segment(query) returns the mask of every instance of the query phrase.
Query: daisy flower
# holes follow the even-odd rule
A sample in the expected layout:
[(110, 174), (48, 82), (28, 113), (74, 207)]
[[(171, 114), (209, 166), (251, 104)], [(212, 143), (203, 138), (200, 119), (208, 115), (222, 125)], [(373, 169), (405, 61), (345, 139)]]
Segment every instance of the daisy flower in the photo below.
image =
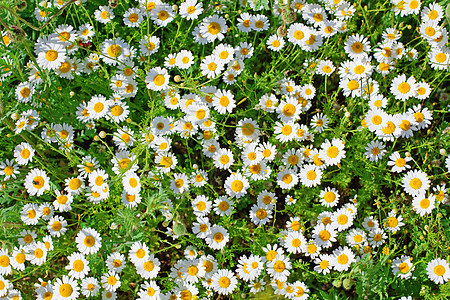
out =
[(25, 187), (30, 195), (39, 197), (40, 196), (46, 191), (50, 190), (50, 186), (49, 184), (50, 180), (45, 171), (41, 170), (37, 168), (33, 168), (35, 169), (30, 170), (25, 179)]
[(257, 151), (261, 152), (263, 156), (266, 161), (271, 161), (274, 159), (277, 152), (276, 146), (272, 144), (269, 142), (263, 142), (263, 143), (258, 145), (256, 149)]
[(77, 279), (83, 279), (89, 272), (90, 271), (89, 262), (82, 253), (73, 253), (66, 258), (69, 260), (69, 265), (65, 267), (66, 270), (70, 270), (68, 276), (70, 276)]
[(81, 284), (81, 294), (82, 294), (86, 297), (95, 297), (100, 289), (100, 285), (98, 284), (98, 280), (94, 277), (86, 277), (82, 279)]
[(431, 66), (434, 69), (441, 70), (445, 70), (449, 68), (450, 58), (450, 49), (446, 47), (435, 47), (434, 49), (433, 47), (429, 53), (429, 58)]
[(252, 29), (251, 25), (252, 19), (252, 15), (246, 12), (242, 13), (237, 17), (237, 25), (236, 25), (239, 31), (244, 32), (250, 32)]
[(412, 202), (413, 210), (422, 217), (427, 214), (430, 214), (435, 207), (435, 203), (436, 199), (435, 195), (429, 195), (427, 198), (425, 194), (421, 194), (414, 197)]
[(283, 143), (291, 141), (295, 139), (297, 130), (299, 129), (299, 124), (294, 122), (294, 121), (284, 123), (280, 122), (276, 122), (276, 124), (274, 130), (274, 134), (276, 135), (276, 139)]
[(154, 22), (155, 22), (157, 26), (160, 26), (164, 27), (168, 25), (174, 18), (176, 14), (173, 10), (171, 5), (167, 4), (163, 4), (161, 1), (161, 3), (156, 5), (154, 9), (150, 12), (150, 16), (153, 21)]
[(10, 274), (12, 270), (11, 265), (11, 258), (14, 258), (9, 256), (7, 250), (0, 249), (0, 275), (6, 276)]
[(410, 170), (403, 178), (402, 180), (402, 184), (405, 191), (405, 192), (414, 197), (425, 193), (425, 192), (430, 186), (430, 181), (427, 176), (427, 174), (422, 171), (418, 170)]
[(395, 232), (394, 233), (400, 229), (400, 227), (404, 226), (406, 224), (402, 222), (403, 218), (400, 214), (397, 218), (395, 211), (391, 211), (386, 219), (383, 220), (384, 227), (387, 231), (391, 232)]
[(123, 15), (123, 21), (126, 26), (131, 27), (139, 27), (139, 26), (143, 19), (142, 16), (141, 10), (140, 10), (137, 8), (129, 8)]
[(187, 50), (181, 50), (176, 56), (176, 66), (181, 69), (187, 69), (192, 65), (194, 64), (194, 56), (193, 56), (191, 51)]
[(427, 275), (430, 280), (437, 284), (443, 284), (450, 279), (450, 267), (447, 261), (443, 259), (438, 258), (431, 260), (427, 265)]
[(156, 258), (154, 254), (150, 254), (147, 258), (143, 259), (135, 264), (136, 266), (136, 271), (142, 278), (147, 279), (152, 279), (157, 277), (158, 273), (161, 268), (161, 264), (158, 258)]
[(340, 209), (333, 213), (331, 220), (333, 222), (330, 224), (336, 228), (338, 232), (342, 231), (347, 229), (353, 225), (353, 221), (354, 215), (349, 212), (350, 211), (345, 208), (340, 208)]
[(306, 165), (301, 168), (299, 175), (301, 183), (307, 187), (312, 187), (316, 186), (321, 183), (320, 182), (322, 178), (322, 171), (314, 165)]
[(283, 189), (290, 189), (295, 186), (298, 182), (299, 181), (299, 177), (296, 172), (292, 169), (286, 169), (286, 170), (279, 172), (277, 176), (277, 184)]
[(197, 221), (195, 222), (193, 222), (192, 229), (193, 233), (199, 238), (205, 239), (211, 232), (211, 228), (209, 220), (207, 217), (197, 217)]
[(328, 187), (321, 191), (319, 196), (320, 198), (320, 202), (323, 206), (328, 207), (333, 207), (337, 205), (339, 201), (340, 197), (340, 195), (337, 189)]
[(120, 276), (113, 271), (109, 271), (109, 272), (103, 274), (103, 275), (101, 278), (102, 287), (106, 290), (109, 291), (113, 292), (117, 290), (121, 285)]
[(411, 108), (406, 112), (414, 116), (415, 121), (413, 125), (413, 130), (418, 130), (427, 128), (431, 123), (432, 118), (432, 114), (430, 110), (426, 107), (422, 109), (421, 105), (419, 104)]
[(224, 39), (225, 35), (223, 35), (227, 32), (228, 28), (228, 27), (224, 18), (220, 16), (216, 15), (213, 15), (213, 16), (205, 18), (202, 22), (200, 26), (200, 33), (202, 37), (207, 39), (208, 42), (212, 42), (217, 39), (220, 41)]
[(217, 76), (223, 72), (225, 65), (221, 62), (219, 58), (213, 55), (207, 55), (202, 61), (200, 65), (200, 68), (203, 76), (205, 76), (209, 79), (213, 78)]
[(284, 38), (277, 35), (278, 34), (274, 34), (270, 36), (266, 42), (266, 44), (270, 50), (278, 52), (279, 51), (284, 47), (285, 43), (285, 42)]
[(346, 237), (347, 245), (348, 243), (351, 247), (360, 246), (364, 245), (367, 241), (367, 236), (364, 230), (360, 229), (352, 229), (347, 233)]
[(334, 250), (333, 253), (332, 258), (330, 262), (334, 269), (339, 272), (348, 270), (351, 264), (356, 261), (354, 253), (352, 252), (350, 248), (344, 246)]
[[(13, 268), (20, 271), (24, 271), (25, 269), (25, 265), (26, 257), (29, 253), (28, 247), (25, 247), (21, 245), (18, 247), (14, 247), (14, 249), (10, 258), (10, 263), (12, 267)], [(10, 271), (5, 274), (10, 274)]]
[(220, 216), (229, 216), (233, 211), (233, 206), (234, 202), (226, 196), (221, 196), (215, 200), (214, 203), (214, 212)]
[(167, 70), (159, 67), (157, 67), (150, 69), (149, 72), (148, 71), (145, 81), (147, 85), (147, 88), (156, 91), (166, 90), (169, 86), (169, 75)]
[(257, 32), (266, 30), (268, 29), (270, 24), (269, 20), (265, 15), (259, 14), (251, 17), (251, 21), (250, 26), (253, 30), (257, 31)]
[(219, 89), (214, 95), (212, 104), (215, 110), (221, 114), (230, 113), (232, 113), (233, 109), (236, 107), (236, 103), (234, 99), (234, 95), (228, 90), (221, 90)]
[(238, 199), (246, 195), (247, 194), (247, 190), (250, 186), (248, 180), (239, 173), (233, 173), (226, 179), (224, 185), (226, 193), (231, 197), (234, 197)]
[(205, 238), (205, 241), (211, 249), (218, 250), (223, 249), (229, 240), (229, 235), (226, 229), (223, 227), (219, 225), (215, 225), (211, 227), (211, 231), (209, 235)]
[(135, 242), (131, 247), (128, 254), (130, 260), (136, 265), (140, 263), (142, 263), (147, 260), (150, 254), (148, 247), (145, 243), (141, 242)]
[(387, 164), (388, 166), (392, 166), (392, 171), (398, 173), (410, 168), (410, 164), (409, 166), (407, 163), (412, 160), (412, 158), (407, 156), (406, 155), (403, 159), (397, 151), (391, 154), (389, 158), (390, 160)]
[(290, 274), (290, 270), (292, 267), (291, 263), (288, 257), (281, 254), (277, 254), (275, 258), (267, 263), (267, 272), (271, 277), (273, 279), (285, 282)]
[(395, 99), (404, 101), (410, 98), (415, 96), (416, 92), (416, 80), (411, 75), (407, 80), (405, 74), (403, 74), (396, 77), (392, 80), (392, 83), (390, 89), (391, 93), (395, 95)]
[(53, 201), (53, 205), (55, 208), (55, 210), (62, 212), (70, 211), (72, 209), (71, 204), (73, 201), (73, 195), (71, 194), (64, 194), (57, 190), (55, 191), (56, 197), (57, 198)]
[(28, 262), (29, 260), (31, 264), (38, 265), (38, 266), (43, 264), (47, 259), (47, 250), (45, 244), (41, 242), (34, 242), (28, 246), (29, 254), (27, 254), (26, 259)]
[(138, 293), (139, 298), (136, 299), (140, 300), (155, 300), (160, 299), (160, 288), (157, 284), (156, 282), (151, 280), (152, 281), (147, 281), (142, 284), (140, 289)]
[(415, 268), (413, 265), (412, 261), (412, 257), (402, 255), (400, 258), (397, 258), (393, 260), (392, 265), (392, 270), (393, 274), (402, 279), (407, 279), (411, 278), (412, 274), (412, 272)]
[(53, 285), (53, 296), (54, 296), (58, 299), (73, 300), (77, 299), (79, 295), (79, 287), (76, 279), (65, 275), (63, 275), (62, 280), (59, 278), (56, 279)]
[(214, 164), (217, 168), (222, 169), (229, 169), (230, 167), (234, 162), (233, 153), (228, 149), (224, 148), (222, 149), (216, 150), (214, 156), (213, 155)]
[(332, 246), (332, 242), (335, 242), (336, 240), (337, 233), (334, 226), (330, 225), (332, 224), (325, 225), (322, 223), (315, 226), (312, 233), (312, 237), (317, 245), (323, 247), (323, 248), (327, 248)]
[(89, 228), (83, 228), (77, 235), (75, 241), (77, 245), (77, 248), (81, 253), (86, 255), (93, 254), (97, 253), (101, 246), (101, 241), (102, 239), (100, 235), (95, 229)]
[(199, 16), (203, 11), (203, 6), (202, 2), (197, 2), (197, 0), (188, 0), (180, 4), (180, 6), (178, 12), (182, 18), (186, 18), (188, 20), (193, 20), (198, 18)]
[(348, 39), (346, 40), (344, 48), (346, 52), (352, 59), (356, 59), (360, 58), (367, 57), (367, 53), (371, 51), (370, 43), (367, 37), (362, 36), (364, 35), (355, 34), (348, 37)]
[(230, 270), (224, 269), (219, 269), (212, 277), (212, 287), (217, 293), (221, 295), (225, 295), (232, 294), (235, 289), (236, 289), (238, 281), (237, 280), (234, 274)]
[(14, 160), (10, 160), (6, 159), (5, 161), (0, 163), (0, 174), (3, 173), (5, 181), (10, 179), (11, 178), (16, 178), (16, 175), (20, 173), (18, 169), (18, 165), (14, 163)]
[(183, 173), (177, 173), (179, 174), (174, 174), (174, 178), (171, 182), (170, 188), (177, 194), (181, 194), (186, 191), (189, 191), (189, 185), (190, 183), (189, 179), (187, 175)]
[(62, 235), (64, 235), (67, 230), (66, 225), (67, 227), (67, 221), (61, 216), (55, 216), (51, 218), (50, 219), (47, 226), (47, 230), (48, 230), (50, 235), (54, 236), (59, 237)]
[(383, 157), (386, 152), (385, 147), (385, 145), (378, 141), (370, 141), (365, 148), (366, 152), (365, 153), (366, 157), (372, 162), (377, 162)]
[(271, 205), (261, 204), (254, 204), (251, 209), (249, 215), (252, 222), (257, 226), (259, 226), (264, 225), (268, 223), (272, 217), (272, 207)]
[(66, 49), (62, 43), (53, 43), (50, 41), (44, 44), (40, 44), (37, 54), (36, 60), (39, 66), (43, 69), (54, 70), (58, 68), (66, 59)]
[(15, 159), (19, 165), (26, 165), (30, 162), (32, 162), (35, 152), (35, 151), (31, 146), (31, 145), (25, 142), (20, 143), (22, 144), (17, 145), (14, 149), (14, 155)]
[(318, 113), (313, 116), (311, 120), (311, 124), (314, 128), (314, 132), (322, 133), (324, 130), (328, 128), (328, 125), (329, 121), (327, 116), (321, 113)]
[(301, 232), (297, 231), (292, 231), (291, 233), (290, 231), (284, 241), (284, 247), (286, 248), (287, 252), (295, 254), (300, 253), (302, 252), (304, 247), (307, 242), (305, 238)]
[(314, 270), (320, 274), (324, 274), (324, 275), (328, 274), (331, 270), (332, 266), (331, 261), (333, 258), (333, 256), (332, 255), (324, 254), (320, 254), (319, 257), (314, 260), (315, 265)]
[(95, 120), (102, 118), (108, 113), (109, 108), (111, 104), (111, 102), (107, 100), (105, 96), (101, 95), (93, 95), (87, 104), (87, 111), (89, 114), (89, 118)]
[(99, 8), (98, 9), (94, 11), (94, 16), (96, 20), (97, 21), (104, 24), (109, 23), (115, 16), (112, 10), (107, 6), (99, 6)]

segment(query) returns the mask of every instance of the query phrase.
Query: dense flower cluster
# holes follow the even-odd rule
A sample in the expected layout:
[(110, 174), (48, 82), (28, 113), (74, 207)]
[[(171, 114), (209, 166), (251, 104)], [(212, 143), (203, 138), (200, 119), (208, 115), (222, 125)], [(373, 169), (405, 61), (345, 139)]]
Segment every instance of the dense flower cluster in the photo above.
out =
[[(21, 73), (21, 83), (14, 78), (13, 68), (20, 68), (14, 53), (10, 32), (4, 31), (1, 81), (12, 85), (12, 96), (22, 111), (12, 115), (11, 133), (22, 139), (0, 163), (0, 173), (6, 185), (18, 181), (28, 200), (20, 208), (20, 220), (26, 225), (11, 249), (0, 248), (0, 299), (22, 299), (14, 278), (16, 274), (47, 263), (57, 255), (65, 254), (62, 276), (36, 283), (35, 296), (39, 299), (75, 299), (81, 296), (120, 299), (126, 276), (137, 278), (136, 299), (192, 299), (231, 294), (243, 289), (255, 294), (270, 286), (274, 293), (290, 299), (307, 299), (312, 292), (303, 276), (291, 276), (297, 269), (323, 275), (358, 270), (358, 264), (377, 254), (389, 255), (392, 237), (414, 223), (402, 216), (404, 211), (387, 205), (382, 214), (360, 206), (359, 195), (329, 179), (353, 159), (362, 160), (388, 174), (393, 190), (402, 192), (409, 209), (418, 218), (430, 216), (449, 202), (448, 187), (423, 168), (419, 157), (407, 150), (411, 141), (427, 133), (436, 115), (427, 104), (436, 84), (425, 77), (415, 77), (405, 65), (413, 66), (424, 60), (423, 68), (447, 76), (450, 59), (443, 7), (436, 3), (425, 4), (418, 0), (394, 1), (388, 6), (395, 22), (418, 22), (418, 43), (402, 33), (397, 24), (384, 28), (381, 35), (366, 35), (352, 24), (358, 6), (343, 0), (312, 3), (300, 0), (273, 4), (272, 11), (263, 8), (255, 1), (237, 5), (239, 11), (222, 5), (186, 0), (178, 6), (156, 0), (141, 0), (129, 4), (92, 7), (87, 1), (77, 1), (71, 9), (88, 11), (83, 18), (57, 24), (38, 37)], [(99, 207), (98, 215), (112, 205), (133, 210), (138, 217), (148, 213), (147, 197), (159, 188), (164, 189), (169, 196), (154, 207), (168, 231), (160, 233), (184, 248), (184, 257), (169, 265), (147, 239), (127, 241), (118, 252), (109, 232), (100, 230), (100, 218), (95, 223), (77, 222), (87, 214), (78, 208)], [(283, 52), (289, 60), (299, 54), (307, 56), (302, 65), (280, 72), (270, 85), (256, 88), (250, 99), (239, 92), (248, 81), (258, 80), (252, 69), (261, 63), (259, 53), (276, 58)], [(72, 122), (42, 112), (51, 108), (47, 91), (51, 84), (79, 84), (99, 80), (101, 72), (105, 77), (99, 87), (75, 96), (78, 105), (66, 108)], [(390, 262), (393, 275), (403, 280), (415, 279), (418, 258), (399, 250)], [(445, 257), (434, 254), (426, 263), (426, 277), (436, 285), (450, 280), (450, 266)], [(335, 81), (335, 97), (361, 102), (361, 113), (345, 108), (339, 118), (330, 115), (332, 103), (328, 102), (327, 80)], [(67, 1), (42, 1), (34, 9), (36, 20), (42, 23), (49, 21), (52, 9), (63, 9)], [(71, 170), (62, 176), (47, 165), (50, 151), (69, 159)], [(232, 225), (238, 217), (246, 222), (240, 230), (252, 231), (247, 242), (256, 244), (239, 251), (240, 235)], [(317, 205), (313, 218), (298, 209), (300, 201)], [(323, 49), (333, 43), (341, 54), (341, 60), (334, 60)], [(348, 144), (349, 134), (365, 134), (364, 145)], [(180, 231), (180, 206), (186, 213), (187, 233)], [(349, 122), (351, 118), (361, 124), (358, 128), (335, 132)], [(443, 173), (450, 173), (450, 154), (442, 162)], [(267, 230), (267, 238), (258, 240), (254, 230)], [(114, 33), (115, 26), (125, 28), (130, 36)], [(419, 45), (427, 44), (427, 53), (419, 53)], [(125, 224), (108, 224), (110, 232)], [(94, 132), (95, 137), (85, 143), (87, 132)], [(306, 199), (299, 195), (308, 190), (314, 193)], [(228, 248), (233, 250), (233, 255), (225, 259)], [(325, 80), (325, 90), (316, 84)], [(150, 113), (143, 109), (138, 105), (148, 105)], [(309, 263), (300, 267), (299, 258)]]

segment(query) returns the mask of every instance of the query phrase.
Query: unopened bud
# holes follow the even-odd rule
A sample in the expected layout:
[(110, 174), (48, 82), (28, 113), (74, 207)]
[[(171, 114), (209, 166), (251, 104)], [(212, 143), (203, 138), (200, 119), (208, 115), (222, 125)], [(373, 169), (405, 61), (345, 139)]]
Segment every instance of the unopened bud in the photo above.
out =
[(18, 120), (19, 118), (19, 114), (15, 112), (16, 113), (11, 114), (11, 118), (14, 120)]
[(71, 96), (69, 97), (73, 97), (75, 94), (75, 92), (74, 91), (70, 91), (69, 95)]
[(102, 130), (99, 134), (99, 137), (103, 139), (104, 138), (106, 137), (106, 133), (103, 131)]
[(181, 81), (182, 79), (180, 75), (175, 75), (174, 77), (174, 81), (177, 83)]
[(440, 149), (440, 154), (444, 156), (447, 154), (447, 153), (446, 149)]

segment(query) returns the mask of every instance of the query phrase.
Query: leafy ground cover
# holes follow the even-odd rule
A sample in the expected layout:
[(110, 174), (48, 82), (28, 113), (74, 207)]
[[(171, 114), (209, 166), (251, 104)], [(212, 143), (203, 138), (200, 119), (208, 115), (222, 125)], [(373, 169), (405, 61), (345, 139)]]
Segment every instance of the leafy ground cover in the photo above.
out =
[(1, 0), (0, 5), (1, 42), (0, 69), (0, 181), (0, 299), (281, 299), (448, 299), (450, 295), (450, 232), (449, 219), (450, 123), (448, 26), (450, 13), (447, 3), (415, 0), (399, 1), (202, 1), (164, 2), (147, 0), (133, 1), (21, 1)]

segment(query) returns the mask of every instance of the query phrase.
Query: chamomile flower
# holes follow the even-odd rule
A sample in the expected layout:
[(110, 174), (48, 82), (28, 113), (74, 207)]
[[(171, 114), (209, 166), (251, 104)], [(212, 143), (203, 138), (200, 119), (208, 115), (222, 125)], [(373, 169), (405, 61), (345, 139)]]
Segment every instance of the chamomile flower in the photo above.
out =
[(57, 278), (53, 285), (53, 296), (57, 299), (73, 300), (78, 299), (79, 293), (79, 287), (76, 279), (69, 276), (64, 275), (62, 278), (63, 279)]
[(70, 271), (68, 275), (77, 279), (83, 279), (89, 272), (90, 271), (89, 262), (82, 253), (73, 253), (66, 258), (69, 260), (69, 265), (64, 268)]
[(300, 182), (307, 187), (311, 187), (315, 186), (319, 184), (322, 178), (322, 171), (314, 165), (304, 165), (300, 171)]
[(267, 272), (271, 277), (273, 279), (281, 281), (286, 281), (288, 277), (290, 274), (290, 270), (292, 267), (292, 265), (288, 257), (281, 254), (277, 254), (275, 258), (267, 263)]
[(31, 264), (38, 265), (38, 266), (43, 264), (47, 259), (47, 250), (45, 244), (41, 242), (34, 242), (28, 246), (29, 254), (27, 254), (26, 259), (28, 262), (29, 260)]
[(202, 2), (197, 2), (197, 0), (188, 0), (180, 4), (179, 11), (179, 13), (182, 18), (186, 18), (188, 20), (193, 20), (198, 18), (199, 16), (203, 11), (203, 6)]
[(403, 217), (400, 215), (399, 214), (398, 218), (395, 211), (391, 211), (388, 216), (388, 217), (383, 220), (384, 228), (389, 232), (395, 232), (399, 230), (400, 228), (401, 227), (405, 225), (406, 224), (401, 221), (403, 221)]
[(15, 159), (19, 165), (26, 165), (30, 162), (32, 162), (35, 152), (35, 151), (31, 146), (31, 145), (25, 142), (20, 143), (22, 144), (17, 145), (14, 149), (14, 155)]
[(259, 226), (264, 225), (268, 223), (272, 217), (272, 205), (260, 204), (254, 204), (251, 209), (249, 214), (251, 220), (255, 225)]
[(81, 293), (86, 297), (95, 297), (100, 289), (100, 286), (97, 279), (94, 277), (86, 277), (82, 279), (81, 284)]
[(244, 59), (252, 57), (254, 50), (253, 46), (251, 43), (245, 42), (240, 42), (238, 46), (236, 46), (235, 50), (235, 54), (238, 59)]
[(422, 194), (414, 197), (412, 202), (413, 210), (422, 217), (427, 214), (430, 214), (435, 207), (435, 203), (436, 199), (435, 195), (430, 194), (428, 197), (424, 194)]
[(353, 262), (355, 262), (355, 256), (353, 252), (352, 252), (350, 248), (344, 246), (334, 250), (332, 258), (330, 262), (334, 269), (340, 272), (348, 270)]
[(430, 186), (430, 181), (427, 177), (427, 174), (422, 171), (418, 170), (411, 170), (403, 177), (402, 182), (402, 184), (405, 192), (414, 197), (425, 193), (425, 192)]
[(278, 173), (277, 178), (277, 183), (280, 187), (280, 188), (288, 190), (292, 188), (298, 183), (299, 179), (299, 177), (296, 172), (292, 169), (286, 169)]
[[(11, 267), (15, 269), (20, 271), (24, 271), (25, 269), (26, 255), (30, 253), (29, 252), (28, 247), (25, 247), (21, 245), (19, 247), (15, 247), (10, 258), (10, 263)], [(11, 271), (9, 271), (4, 275), (10, 274)]]
[(108, 112), (111, 102), (107, 100), (105, 96), (101, 95), (93, 95), (87, 104), (87, 109), (86, 107), (90, 119), (96, 120), (104, 117)]
[(14, 160), (10, 160), (6, 159), (5, 161), (0, 163), (0, 175), (4, 175), (5, 176), (4, 179), (5, 181), (10, 179), (11, 178), (16, 178), (16, 175), (20, 173), (18, 167), (18, 165), (14, 163)]
[(250, 186), (248, 180), (239, 173), (233, 173), (226, 179), (224, 185), (226, 193), (231, 197), (240, 198), (246, 195), (247, 194), (247, 190)]
[(274, 134), (276, 135), (276, 139), (283, 143), (285, 143), (291, 141), (295, 139), (297, 130), (299, 129), (299, 124), (294, 122), (294, 121), (284, 123), (280, 122), (276, 122), (274, 130)]
[(201, 36), (205, 38), (208, 42), (212, 42), (218, 39), (219, 41), (223, 40), (228, 29), (228, 27), (224, 18), (220, 16), (216, 15), (213, 15), (213, 16), (205, 18), (202, 22), (200, 26), (200, 32)]
[(139, 298), (136, 299), (140, 300), (155, 300), (160, 299), (160, 288), (157, 284), (156, 282), (151, 280), (152, 281), (147, 281), (142, 284), (140, 289), (138, 293)]
[(335, 227), (330, 224), (325, 225), (322, 223), (315, 226), (312, 233), (312, 237), (317, 245), (323, 247), (323, 248), (327, 248), (332, 246), (332, 242), (336, 242), (337, 231), (336, 233)]
[(427, 275), (430, 280), (437, 284), (443, 284), (450, 279), (450, 268), (449, 264), (446, 260), (438, 258), (431, 260), (427, 265)]
[(367, 236), (365, 231), (361, 229), (352, 229), (347, 233), (346, 237), (346, 241), (351, 247), (360, 246), (364, 245), (367, 241)]
[(205, 76), (209, 79), (213, 78), (221, 74), (224, 69), (225, 66), (217, 56), (211, 55), (207, 55), (202, 61), (200, 65), (200, 68), (203, 76)]
[(328, 187), (321, 191), (319, 196), (320, 198), (320, 202), (323, 206), (328, 207), (333, 207), (337, 205), (339, 201), (340, 197), (340, 195), (337, 189)]
[(109, 271), (109, 272), (103, 274), (103, 275), (101, 278), (102, 287), (106, 290), (109, 291), (113, 292), (117, 290), (121, 285), (120, 276), (113, 271)]
[(212, 287), (218, 294), (223, 295), (227, 295), (232, 294), (235, 289), (236, 289), (238, 281), (232, 271), (231, 271), (227, 269), (219, 269), (212, 277)]
[(311, 120), (311, 125), (313, 126), (314, 130), (314, 132), (318, 132), (319, 133), (323, 132), (328, 126), (329, 121), (327, 116), (321, 113), (318, 113), (313, 116)]
[(342, 208), (333, 213), (331, 220), (333, 222), (331, 223), (339, 232), (347, 229), (353, 225), (353, 223), (354, 215), (349, 212), (346, 208)]
[(210, 230), (211, 230), (210, 234), (205, 238), (205, 241), (211, 249), (218, 250), (223, 249), (229, 240), (229, 235), (227, 230), (223, 227), (219, 225), (213, 225)]
[(154, 9), (151, 10), (150, 15), (151, 19), (156, 23), (156, 25), (164, 27), (168, 25), (174, 18), (176, 14), (173, 10), (171, 5), (167, 4), (163, 4), (161, 1), (161, 3), (156, 5)]
[(413, 130), (418, 130), (426, 128), (431, 124), (431, 120), (433, 119), (431, 111), (426, 107), (422, 108), (420, 104), (418, 104), (412, 108), (408, 109), (407, 113), (408, 113), (414, 117), (415, 121), (413, 125)]
[(403, 159), (397, 151), (393, 153), (392, 153), (389, 158), (390, 160), (387, 164), (388, 166), (392, 166), (392, 171), (398, 173), (399, 173), (408, 169), (412, 167), (406, 163), (412, 160), (412, 158), (407, 156), (406, 155)]
[(314, 260), (315, 265), (314, 270), (320, 274), (324, 274), (325, 275), (329, 273), (331, 271), (332, 267), (331, 261), (333, 258), (333, 256), (332, 255), (324, 254), (320, 254), (319, 257)]
[(301, 232), (299, 231), (292, 231), (291, 233), (290, 231), (284, 241), (284, 247), (286, 248), (287, 252), (295, 254), (300, 253), (302, 252), (304, 247), (307, 242), (305, 238)]
[(234, 162), (233, 154), (230, 149), (222, 148), (224, 149), (220, 149), (216, 150), (214, 156), (213, 155), (214, 164), (217, 168), (222, 169), (229, 169), (230, 167)]
[(166, 90), (169, 86), (169, 78), (168, 71), (165, 69), (158, 67), (157, 67), (150, 69), (149, 72), (148, 71), (145, 81), (147, 85), (147, 88), (156, 91)]
[(390, 90), (393, 95), (394, 93), (395, 99), (404, 101), (410, 98), (415, 96), (416, 90), (416, 81), (411, 75), (407, 80), (405, 73), (394, 78), (391, 85)]
[(372, 162), (376, 162), (382, 158), (386, 152), (385, 147), (385, 145), (380, 142), (376, 141), (370, 141), (365, 148), (366, 152), (365, 153), (366, 157)]
[(61, 216), (55, 216), (51, 218), (50, 219), (48, 223), (47, 228), (47, 229), (52, 237), (53, 236), (59, 237), (62, 235), (64, 235), (67, 230), (66, 225), (67, 227), (67, 221)]
[(75, 241), (77, 245), (77, 248), (81, 253), (86, 255), (93, 254), (97, 253), (101, 246), (101, 241), (102, 239), (100, 235), (95, 229), (91, 228), (87, 227), (89, 228), (84, 228), (80, 230), (80, 231), (77, 235)]
[(368, 52), (371, 50), (370, 43), (367, 37), (363, 36), (364, 35), (354, 34), (356, 35), (352, 35), (346, 40), (344, 48), (347, 54), (353, 59), (355, 59), (367, 57)]
[(283, 37), (278, 36), (277, 34), (272, 34), (274, 35), (269, 36), (268, 41), (267, 39), (266, 44), (268, 48), (269, 49), (276, 52), (280, 51), (284, 46), (285, 45), (285, 41)]
[(126, 26), (131, 27), (139, 27), (139, 26), (143, 19), (141, 11), (137, 8), (129, 8), (123, 15), (123, 21)]
[(450, 49), (446, 47), (437, 47), (431, 49), (433, 50), (429, 52), (429, 56), (431, 67), (434, 69), (441, 70), (445, 70), (449, 68), (450, 58)]
[(215, 110), (221, 114), (232, 113), (233, 109), (236, 107), (236, 103), (234, 97), (234, 95), (228, 90), (221, 90), (219, 89), (214, 95), (212, 104)]
[(41, 170), (37, 168), (33, 168), (35, 169), (30, 170), (25, 179), (25, 189), (26, 187), (28, 193), (32, 196), (34, 196), (34, 195), (38, 197), (42, 195), (45, 191), (50, 190), (50, 186), (49, 184), (50, 180), (45, 171)]
[(49, 43), (41, 44), (38, 51), (36, 60), (39, 66), (43, 69), (53, 70), (57, 69), (66, 58), (66, 52), (63, 43), (52, 43), (50, 40)]
[(392, 270), (393, 274), (402, 279), (407, 279), (411, 278), (412, 274), (412, 272), (415, 268), (413, 265), (411, 257), (402, 255), (400, 258), (397, 258), (393, 260), (392, 265)]

